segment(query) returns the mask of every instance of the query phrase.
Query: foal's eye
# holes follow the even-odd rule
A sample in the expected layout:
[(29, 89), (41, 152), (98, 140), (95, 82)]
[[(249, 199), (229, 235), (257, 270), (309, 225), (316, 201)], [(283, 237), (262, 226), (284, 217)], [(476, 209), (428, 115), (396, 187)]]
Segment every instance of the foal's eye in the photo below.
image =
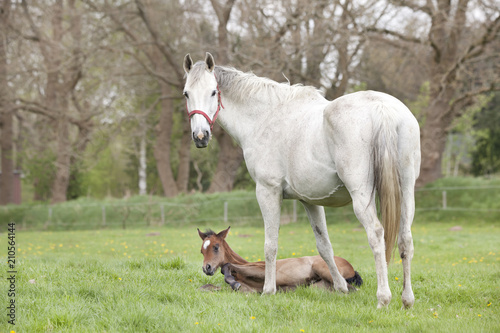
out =
[(219, 248), (219, 245), (215, 245), (217, 246), (214, 246), (214, 251), (217, 252), (218, 252)]
[(216, 94), (216, 90), (213, 91), (211, 96), (214, 97)]
[(189, 98), (189, 96), (187, 92), (184, 92), (183, 95), (187, 98)]

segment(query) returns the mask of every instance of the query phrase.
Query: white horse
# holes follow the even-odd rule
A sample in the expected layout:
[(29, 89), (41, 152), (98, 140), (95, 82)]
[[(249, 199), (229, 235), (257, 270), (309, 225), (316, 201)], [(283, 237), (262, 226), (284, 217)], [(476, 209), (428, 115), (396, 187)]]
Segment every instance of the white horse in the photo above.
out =
[[(316, 238), (318, 252), (327, 264), (333, 278), (335, 289), (347, 293), (347, 284), (337, 269), (327, 229), (324, 206), (339, 207), (352, 202), (355, 214), (366, 230), (375, 261), (378, 286), (377, 295), (379, 308), (387, 306), (391, 299), (386, 266), (393, 252), (396, 236), (404, 272), (403, 307), (410, 308), (414, 302), (410, 273), (410, 266), (414, 251), (411, 228), (415, 210), (414, 189), (420, 166), (420, 137), (418, 123), (408, 108), (396, 98), (383, 93), (371, 91), (353, 93), (331, 101), (326, 100), (314, 87), (282, 84), (231, 68), (216, 66), (212, 55), (207, 53), (205, 61), (194, 64), (189, 54), (184, 58), (184, 69), (187, 74), (184, 92), (194, 142), (199, 149), (207, 146), (215, 119), (234, 138), (243, 150), (247, 167), (256, 184), (256, 195), (263, 216), (265, 229), (265, 275), (264, 294), (274, 294), (276, 290), (276, 261), (282, 199), (297, 199), (303, 203)], [(382, 223), (378, 219), (375, 198), (379, 194)]]

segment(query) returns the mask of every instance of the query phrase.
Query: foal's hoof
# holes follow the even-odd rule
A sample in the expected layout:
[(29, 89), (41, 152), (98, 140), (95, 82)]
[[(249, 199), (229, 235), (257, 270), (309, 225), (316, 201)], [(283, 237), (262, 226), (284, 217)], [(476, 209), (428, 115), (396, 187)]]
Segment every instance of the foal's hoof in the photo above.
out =
[(236, 282), (232, 287), (232, 288), (234, 291), (238, 291), (241, 287), (241, 284), (238, 282)]
[(356, 292), (359, 290), (350, 284), (346, 285), (348, 286), (348, 292), (351, 293)]

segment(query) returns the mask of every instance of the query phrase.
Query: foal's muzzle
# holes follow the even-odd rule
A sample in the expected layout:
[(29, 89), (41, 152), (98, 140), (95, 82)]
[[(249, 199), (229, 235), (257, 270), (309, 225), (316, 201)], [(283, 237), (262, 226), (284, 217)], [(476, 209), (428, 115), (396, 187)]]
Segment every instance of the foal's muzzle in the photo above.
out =
[(203, 268), (203, 272), (207, 275), (211, 276), (214, 275), (216, 268), (214, 269), (210, 264), (206, 264), (206, 266), (201, 267)]
[(192, 136), (196, 147), (199, 148), (204, 148), (208, 146), (208, 143), (210, 139), (210, 132), (207, 130), (203, 132), (205, 133), (201, 132), (203, 131), (193, 132)]

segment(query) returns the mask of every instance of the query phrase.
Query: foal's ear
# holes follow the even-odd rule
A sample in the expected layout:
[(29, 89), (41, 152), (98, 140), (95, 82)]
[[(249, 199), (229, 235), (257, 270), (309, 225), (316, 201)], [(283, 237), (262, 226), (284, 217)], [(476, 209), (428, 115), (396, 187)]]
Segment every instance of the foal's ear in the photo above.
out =
[(223, 239), (225, 239), (229, 231), (230, 227), (226, 228), (228, 229), (222, 231), (217, 234), (217, 237), (219, 237)]
[(213, 56), (208, 52), (207, 51), (205, 60), (207, 67), (208, 71), (211, 72), (213, 71), (215, 66), (215, 62)]
[(192, 67), (193, 63), (192, 57), (191, 59), (189, 52), (184, 58), (184, 60), (183, 67), (186, 73), (189, 73)]
[(207, 238), (207, 234), (204, 233), (199, 230), (199, 228), (197, 228), (198, 232), (199, 235), (202, 240), (206, 240), (204, 239)]

